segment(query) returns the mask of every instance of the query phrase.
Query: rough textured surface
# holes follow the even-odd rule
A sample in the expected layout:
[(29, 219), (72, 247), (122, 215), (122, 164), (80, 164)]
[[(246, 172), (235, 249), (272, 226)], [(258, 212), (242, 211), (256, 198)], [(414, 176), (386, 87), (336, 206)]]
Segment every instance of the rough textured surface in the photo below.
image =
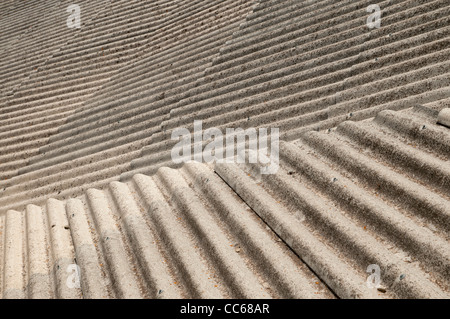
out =
[[(450, 165), (448, 160), (450, 129), (435, 124), (437, 112), (427, 108), (418, 107), (401, 112), (383, 111), (373, 120), (358, 122), (347, 121), (327, 132), (307, 132), (296, 142), (280, 142), (281, 167), (277, 174), (260, 176), (257, 164), (217, 164), (213, 167), (202, 163), (187, 163), (180, 169), (160, 168), (153, 177), (137, 174), (128, 183), (112, 182), (104, 190), (90, 189), (82, 196), (64, 201), (50, 199), (42, 206), (28, 205), (23, 212), (10, 210), (0, 217), (0, 271), (3, 284), (0, 293), (3, 297), (64, 298), (336, 298), (449, 298), (449, 273)], [(76, 263), (81, 267), (81, 289), (67, 288), (67, 266)], [(367, 267), (374, 264), (380, 267), (381, 282), (378, 290), (367, 286)]]
[(161, 166), (174, 166), (169, 154), (175, 142), (170, 139), (173, 128), (184, 127), (192, 130), (194, 120), (203, 120), (203, 128), (279, 127), (284, 140), (295, 140), (304, 131), (329, 129), (347, 119), (358, 120), (369, 118), (386, 109), (396, 110), (449, 99), (449, 6), (446, 0), (424, 1), (379, 1), (383, 13), (381, 29), (369, 29), (366, 24), (367, 14), (367, 1), (247, 1), (243, 0), (176, 2), (160, 0), (144, 4), (140, 1), (108, 1), (91, 21), (83, 17), (86, 25), (70, 37), (58, 28), (52, 28), (53, 32), (63, 32), (69, 42), (60, 48), (1, 105), (0, 154), (0, 182), (0, 205), (11, 208), (53, 196), (62, 199), (80, 194), (90, 186), (103, 187), (113, 180), (127, 181), (136, 173), (152, 174)]
[(441, 110), (438, 116), (438, 123), (446, 126), (450, 128), (450, 108), (446, 108), (442, 110)]
[[(67, 1), (13, 1), (0, 3), (0, 279), (0, 297), (11, 298), (449, 298), (450, 134), (449, 1), (440, 0), (376, 1), (383, 10), (381, 29), (369, 29), (366, 24), (368, 1), (313, 0), (133, 1), (78, 1), (82, 8), (82, 29), (73, 31), (65, 26)], [(260, 176), (257, 164), (187, 164), (180, 168), (170, 159), (172, 130), (180, 126), (192, 130), (194, 120), (203, 120), (203, 128), (280, 127), (280, 169), (276, 175)], [(380, 266), (380, 289), (367, 287), (368, 265)], [(70, 285), (75, 263), (81, 271), (81, 289)]]
[[(81, 193), (85, 185), (103, 186), (129, 169), (131, 160), (139, 157), (142, 147), (150, 143), (151, 136), (170, 112), (170, 107), (158, 108), (156, 104), (169, 100), (175, 101), (190, 88), (194, 86), (225, 43), (233, 34), (251, 10), (252, 2), (241, 0), (211, 2), (203, 0), (180, 3), (169, 1), (154, 1), (144, 4), (140, 1), (116, 1), (109, 3), (102, 16), (94, 20), (93, 25), (81, 28), (78, 35), (50, 58), (33, 77), (23, 82), (19, 89), (0, 107), (0, 146), (2, 150), (0, 157), (0, 204), (28, 201), (32, 197), (47, 197), (66, 190), (72, 195)], [(65, 20), (61, 28), (66, 29)]]

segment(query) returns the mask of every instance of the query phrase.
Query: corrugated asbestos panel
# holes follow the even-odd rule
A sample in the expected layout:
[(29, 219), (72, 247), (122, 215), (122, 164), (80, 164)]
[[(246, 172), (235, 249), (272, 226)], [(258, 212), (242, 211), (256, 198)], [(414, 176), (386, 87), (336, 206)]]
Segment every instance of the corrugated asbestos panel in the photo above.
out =
[(177, 141), (171, 141), (171, 134), (177, 127), (188, 128), (192, 133), (195, 120), (203, 120), (203, 129), (214, 127), (223, 131), (227, 128), (272, 127), (279, 128), (282, 139), (290, 141), (295, 140), (305, 131), (329, 129), (348, 119), (356, 121), (373, 117), (383, 110), (397, 110), (450, 98), (449, 83), (448, 19), (450, 7), (447, 1), (382, 1), (378, 3), (382, 11), (381, 28), (369, 29), (366, 24), (368, 1), (265, 1), (258, 6), (230, 41), (221, 49), (221, 54), (207, 71), (201, 84), (191, 91), (190, 95), (176, 103), (170, 114), (170, 118), (161, 123), (161, 131), (152, 136), (151, 143), (142, 149), (141, 157), (131, 162), (132, 172), (123, 174), (121, 178), (125, 179), (135, 172), (152, 173), (161, 165), (172, 165), (170, 151)]
[[(0, 25), (2, 32), (0, 55), (0, 68), (2, 75), (0, 79), (0, 103), (5, 103), (28, 77), (35, 75), (39, 69), (45, 65), (59, 50), (80, 33), (75, 30), (69, 29), (66, 24), (69, 14), (66, 10), (73, 3), (68, 0), (59, 1), (53, 0), (46, 1), (16, 1), (10, 8), (9, 14), (0, 20)], [(97, 0), (91, 1), (81, 0), (76, 3), (83, 9), (82, 27), (90, 24), (92, 20), (98, 18), (97, 14), (101, 9), (110, 5), (108, 0)]]
[[(271, 298), (277, 297), (294, 298), (335, 298), (329, 289), (211, 169), (201, 164), (186, 166), (183, 170), (161, 169), (155, 177), (137, 175), (127, 184), (113, 181), (107, 190), (89, 189), (83, 197), (62, 202), (51, 198), (43, 207), (29, 205), (24, 212), (9, 211), (2, 218), (2, 296), (6, 298), (82, 298)], [(66, 272), (73, 263), (81, 268), (81, 289), (70, 288), (71, 272)]]
[[(54, 298), (382, 298), (449, 298), (449, 245), (448, 234), (450, 199), (449, 128), (436, 124), (438, 112), (421, 106), (401, 112), (383, 111), (375, 119), (358, 122), (345, 122), (328, 132), (306, 132), (299, 141), (280, 143), (280, 170), (274, 175), (260, 175), (257, 164), (216, 164), (214, 168), (202, 163), (187, 163), (180, 169), (160, 168), (154, 176), (136, 175), (127, 183), (113, 182), (104, 190), (90, 189), (81, 197), (62, 202), (51, 198), (44, 206), (28, 205), (23, 212), (10, 210), (0, 218), (2, 283), (2, 297)], [(379, 267), (380, 283), (375, 287), (368, 286), (368, 267)], [(80, 288), (71, 288), (74, 264), (80, 267)]]
[[(381, 272), (382, 288), (399, 298), (449, 298), (450, 247), (449, 243), (450, 193), (450, 129), (436, 124), (436, 112), (418, 107), (403, 112), (383, 111), (373, 120), (358, 122), (345, 122), (328, 132), (309, 132), (293, 143), (280, 142), (281, 169), (276, 175), (257, 176), (258, 170), (251, 166), (245, 168), (223, 164), (216, 167), (216, 171), (236, 192), (318, 275), (339, 297), (349, 297), (349, 287), (366, 289), (357, 283), (357, 278), (367, 276), (366, 272), (368, 265), (379, 265)], [(337, 259), (325, 258), (326, 249), (313, 249), (308, 246), (311, 241), (303, 238), (308, 233), (330, 250)], [(295, 217), (302, 218), (303, 222), (295, 222)]]
[(147, 2), (122, 0), (110, 2), (101, 9), (92, 23), (82, 27), (73, 38), (64, 45), (31, 77), (23, 81), (20, 86), (4, 104), (0, 100), (0, 180), (0, 206), (16, 208), (18, 203), (22, 203), (22, 208), (31, 198), (44, 200), (50, 196), (66, 197), (81, 194), (87, 185), (98, 187), (103, 186), (129, 170), (131, 161), (140, 156), (140, 150), (149, 143), (152, 135), (170, 112), (170, 108), (158, 108), (154, 103), (168, 100), (177, 101), (180, 95), (195, 86), (211, 63), (218, 55), (225, 42), (230, 39), (252, 8), (253, 2), (245, 0), (212, 1), (200, 0), (179, 3), (165, 0)]
[[(67, 120), (68, 116), (83, 108), (84, 102), (90, 98), (118, 71), (126, 64), (141, 58), (149, 39), (149, 34), (153, 34), (161, 19), (168, 17), (168, 10), (173, 10), (174, 4), (166, 1), (149, 2), (135, 1), (90, 1), (89, 5), (79, 2), (83, 24), (81, 30), (69, 30), (61, 17), (58, 24), (53, 24), (49, 32), (44, 32), (45, 28), (40, 26), (39, 43), (49, 43), (42, 52), (36, 48), (35, 37), (25, 38), (10, 48), (14, 53), (6, 52), (2, 70), (4, 82), (9, 83), (16, 79), (21, 82), (11, 95), (6, 97), (0, 111), (0, 122), (2, 126), (0, 133), (0, 144), (3, 148), (0, 158), (0, 179), (5, 180), (17, 175), (20, 169), (29, 164), (29, 158), (38, 155), (41, 149)], [(24, 77), (24, 70), (28, 64), (32, 64), (36, 71), (28, 78)], [(32, 60), (15, 53), (34, 48)], [(62, 4), (56, 8), (61, 16), (67, 16), (66, 8)], [(38, 67), (36, 60), (40, 56), (44, 62)], [(95, 18), (90, 21), (91, 12), (95, 10)], [(59, 44), (58, 50), (50, 51)]]
[[(203, 120), (203, 128), (279, 127), (283, 140), (293, 141), (306, 131), (329, 129), (348, 119), (355, 121), (373, 117), (381, 111), (405, 109), (417, 104), (426, 104), (449, 99), (449, 6), (446, 0), (427, 1), (423, 0), (383, 1), (378, 3), (382, 11), (381, 29), (370, 29), (366, 26), (368, 1), (338, 0), (308, 1), (242, 1), (232, 0), (217, 2), (199, 0), (178, 6), (171, 1), (160, 1), (154, 9), (161, 15), (150, 35), (141, 34), (138, 21), (122, 26), (127, 20), (115, 20), (118, 31), (133, 30), (139, 34), (129, 44), (140, 43), (137, 39), (146, 38), (145, 49), (129, 47), (128, 38), (112, 43), (104, 59), (113, 61), (123, 53), (114, 50), (124, 50), (139, 55), (130, 62), (125, 63), (110, 76), (106, 73), (90, 74), (103, 58), (101, 45), (92, 46), (80, 39), (67, 46), (73, 57), (67, 67), (71, 80), (61, 83), (65, 90), (56, 89), (61, 84), (49, 84), (38, 88), (44, 98), (46, 88), (53, 88), (54, 97), (79, 98), (82, 91), (93, 95), (83, 95), (83, 103), (74, 108), (65, 102), (45, 103), (29, 100), (38, 97), (25, 89), (13, 97), (22, 115), (7, 119), (2, 124), (13, 123), (5, 127), (3, 146), (6, 154), (1, 156), (4, 175), (10, 179), (0, 182), (0, 206), (15, 209), (33, 201), (43, 201), (50, 196), (62, 199), (77, 196), (89, 187), (102, 187), (114, 180), (128, 181), (136, 173), (152, 174), (161, 166), (175, 167), (169, 152), (177, 142), (170, 139), (172, 131), (180, 126), (193, 131), (194, 120)], [(92, 41), (101, 41), (113, 18), (107, 15), (91, 28)], [(133, 16), (140, 12), (138, 3), (112, 2), (125, 10), (112, 10), (118, 14)], [(78, 41), (84, 44), (92, 63), (84, 63), (84, 56), (76, 56)], [(23, 105), (38, 104), (39, 112), (30, 117)], [(83, 67), (85, 77), (77, 78), (78, 67)], [(42, 73), (40, 78), (50, 82), (49, 73)], [(65, 60), (63, 55), (54, 57), (61, 63)], [(97, 84), (102, 86), (98, 91), (91, 91)], [(32, 81), (28, 87), (34, 89), (36, 83)], [(103, 75), (108, 75), (109, 81), (103, 81)], [(57, 64), (48, 61), (49, 68)], [(69, 94), (72, 87), (78, 91)], [(151, 7), (147, 13), (152, 18)]]
[[(22, 1), (2, 2), (0, 16), (2, 31), (0, 61), (0, 209), (0, 296), (4, 298), (449, 298), (450, 152), (449, 2), (444, 0), (378, 1), (383, 13), (379, 30), (366, 27), (368, 1), (347, 0), (295, 1), (194, 0), (180, 3), (168, 0), (152, 1), (80, 1), (86, 11), (83, 29), (75, 32), (65, 27), (67, 1), (48, 1), (25, 7)], [(171, 132), (178, 127), (193, 129), (194, 120), (203, 120), (203, 128), (280, 128), (280, 170), (274, 175), (261, 175), (258, 164), (215, 164), (189, 163), (180, 168), (171, 160)], [(17, 20), (28, 16), (33, 28), (18, 27)], [(379, 278), (379, 286), (370, 285)]]

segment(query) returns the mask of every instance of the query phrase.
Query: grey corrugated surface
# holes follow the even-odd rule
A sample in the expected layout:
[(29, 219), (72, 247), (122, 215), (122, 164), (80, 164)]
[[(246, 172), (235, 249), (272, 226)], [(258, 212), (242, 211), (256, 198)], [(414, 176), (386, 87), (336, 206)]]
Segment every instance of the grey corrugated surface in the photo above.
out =
[[(35, 1), (31, 4), (19, 1), (15, 1), (20, 10), (11, 9), (12, 13), (1, 19), (2, 34), (5, 38), (2, 42), (2, 49), (0, 53), (0, 68), (2, 75), (0, 81), (1, 87), (0, 102), (4, 104), (13, 93), (17, 90), (21, 83), (29, 77), (34, 75), (63, 46), (80, 34), (75, 30), (69, 29), (66, 25), (66, 21), (69, 15), (66, 11), (68, 6), (73, 2), (66, 0), (59, 1), (50, 0), (46, 1)], [(87, 27), (92, 20), (96, 18), (100, 9), (108, 5), (109, 1), (105, 0), (90, 1), (82, 0), (77, 3), (83, 8), (83, 18), (82, 23)]]
[[(254, 5), (247, 1), (230, 0), (214, 3), (197, 0), (184, 8), (174, 8), (158, 25), (141, 57), (122, 68), (73, 114), (65, 114), (58, 121), (66, 123), (57, 128), (51, 127), (52, 136), (30, 154), (25, 142), (18, 151), (15, 144), (10, 154), (22, 154), (26, 159), (21, 160), (19, 171), (10, 172), (15, 176), (0, 184), (4, 190), (2, 204), (27, 202), (30, 196), (43, 199), (50, 195), (71, 196), (79, 194), (81, 185), (101, 186), (121, 176), (121, 180), (127, 180), (137, 173), (151, 174), (161, 166), (173, 166), (169, 153), (176, 142), (170, 139), (173, 129), (180, 127), (192, 128), (194, 120), (203, 120), (203, 128), (218, 127), (224, 130), (229, 127), (279, 127), (284, 140), (294, 140), (304, 131), (331, 128), (347, 119), (358, 120), (372, 117), (384, 109), (404, 109), (418, 103), (425, 104), (449, 98), (448, 53), (448, 1), (422, 1), (378, 2), (383, 11), (381, 29), (369, 29), (366, 24), (367, 1), (265, 1)], [(45, 104), (40, 107), (47, 113)]]
[[(12, 96), (6, 97), (2, 104), (0, 122), (2, 126), (0, 135), (3, 151), (0, 157), (0, 179), (9, 178), (18, 174), (19, 169), (27, 165), (30, 157), (39, 154), (39, 148), (48, 143), (50, 137), (58, 131), (58, 127), (66, 123), (67, 117), (83, 106), (83, 102), (87, 100), (124, 65), (140, 57), (148, 41), (148, 35), (154, 31), (159, 20), (168, 14), (163, 10), (174, 7), (162, 2), (143, 3), (140, 1), (105, 1), (91, 2), (87, 5), (80, 1), (82, 24), (82, 30), (69, 30), (60, 16), (57, 24), (53, 23), (50, 33), (41, 27), (38, 32), (44, 33), (37, 40), (33, 34), (30, 39), (26, 39), (27, 33), (5, 54), (8, 58), (3, 68), (4, 82), (9, 84), (15, 77), (21, 84), (14, 88)], [(46, 49), (42, 52), (33, 50), (33, 60), (19, 54), (26, 48), (27, 52), (36, 46), (34, 41), (38, 41)], [(32, 64), (36, 71), (27, 78), (24, 73), (28, 64)], [(63, 16), (68, 16), (62, 3), (56, 10)], [(46, 61), (40, 65), (35, 60), (39, 58)], [(95, 11), (95, 18), (91, 22), (89, 18)], [(11, 54), (11, 49), (16, 54)], [(15, 59), (15, 63), (10, 62)]]
[[(434, 297), (449, 297), (449, 257), (450, 177), (449, 148), (450, 132), (447, 128), (436, 125), (436, 114), (428, 114), (419, 108), (401, 112), (383, 111), (373, 120), (361, 122), (345, 122), (329, 132), (309, 132), (293, 143), (281, 142), (280, 148), (282, 168), (275, 176), (268, 175), (257, 184), (238, 167), (222, 165), (217, 168), (218, 174), (227, 181), (240, 197), (280, 235), (301, 256), (306, 255), (317, 268), (312, 267), (321, 278), (329, 276), (330, 269), (339, 268), (334, 262), (324, 263), (321, 252), (307, 250), (296, 227), (290, 224), (284, 209), (293, 211), (305, 217), (307, 229), (333, 248), (343, 262), (349, 261), (355, 271), (363, 274), (369, 264), (380, 265), (385, 287), (399, 297), (427, 298)], [(345, 285), (334, 277), (328, 284), (340, 296), (345, 295)], [(275, 208), (280, 202), (283, 208)]]
[(283, 138), (289, 140), (296, 139), (303, 131), (332, 128), (346, 119), (359, 120), (375, 116), (379, 111), (386, 109), (403, 109), (418, 103), (428, 103), (449, 97), (448, 53), (448, 1), (422, 1), (378, 2), (383, 9), (382, 28), (371, 30), (365, 25), (367, 1), (319, 1), (285, 2), (267, 1), (262, 8), (253, 14), (221, 52), (220, 56), (206, 73), (202, 85), (196, 88), (189, 98), (179, 101), (171, 112), (171, 117), (161, 124), (161, 132), (153, 136), (152, 143), (142, 150), (141, 158), (132, 162), (132, 167), (135, 171), (150, 173), (162, 163), (167, 166), (170, 161), (170, 150), (175, 142), (170, 140), (170, 134), (177, 126), (192, 129), (194, 120), (203, 120), (203, 127), (233, 128), (238, 127), (279, 127)]
[[(94, 17), (88, 33), (64, 44), (58, 53), (44, 46), (42, 57), (24, 64), (23, 71), (36, 64), (41, 68), (25, 80), (16, 73), (21, 63), (1, 64), (16, 90), (0, 99), (1, 175), (10, 179), (0, 182), (0, 295), (9, 298), (133, 298), (247, 297), (252, 298), (449, 298), (449, 209), (450, 205), (449, 128), (435, 123), (445, 121), (446, 114), (437, 112), (449, 107), (448, 44), (448, 1), (379, 1), (383, 11), (382, 29), (369, 30), (365, 24), (367, 1), (260, 1), (254, 2), (231, 0), (214, 2), (199, 0), (180, 5), (167, 0), (149, 7), (147, 24), (156, 27), (148, 39), (139, 19), (141, 2), (113, 2)], [(254, 166), (188, 164), (178, 171), (170, 158), (172, 129), (180, 126), (189, 128), (200, 118), (207, 127), (279, 127), (282, 134), (280, 172), (260, 178)], [(379, 265), (384, 293), (366, 286), (368, 265)], [(67, 287), (67, 266), (76, 263), (81, 267), (82, 290)], [(65, 82), (53, 77), (64, 64)], [(25, 7), (8, 15), (26, 15)], [(122, 15), (131, 17), (134, 11), (135, 21), (121, 20)], [(21, 46), (33, 46), (33, 35)], [(11, 47), (20, 45), (11, 33)], [(84, 67), (79, 79), (74, 70)], [(135, 35), (128, 40), (128, 30)]]
[[(128, 184), (113, 182), (106, 191), (89, 189), (83, 197), (65, 202), (50, 199), (44, 207), (29, 205), (24, 212), (10, 211), (2, 218), (2, 251), (3, 297), (28, 297), (32, 298), (67, 297), (105, 298), (109, 297), (130, 298), (187, 298), (191, 297), (212, 298), (240, 297), (245, 298), (291, 297), (328, 298), (334, 297), (324, 285), (254, 214), (211, 169), (204, 167), (199, 168), (208, 180), (198, 180), (199, 175), (192, 168), (179, 171), (163, 169), (154, 177), (138, 175)], [(81, 268), (82, 289), (68, 289), (66, 283), (68, 276), (66, 272), (67, 266), (76, 262)]]
[[(136, 175), (127, 183), (113, 182), (104, 190), (89, 189), (82, 197), (65, 201), (50, 199), (42, 207), (30, 205), (22, 212), (10, 210), (0, 218), (2, 297), (57, 298), (229, 298), (449, 298), (449, 247), (448, 234), (450, 200), (449, 129), (435, 124), (437, 113), (423, 107), (400, 112), (384, 111), (373, 120), (360, 122), (346, 122), (329, 132), (309, 132), (296, 142), (280, 142), (281, 167), (277, 174), (258, 179), (257, 167), (218, 163), (214, 169), (201, 163), (186, 164), (180, 169), (160, 168), (154, 176)], [(69, 289), (66, 282), (69, 275), (65, 269), (74, 262), (81, 267), (81, 289)], [(367, 286), (367, 267), (373, 264), (380, 266), (382, 292)]]
[[(17, 105), (2, 107), (0, 121), (5, 125), (0, 134), (7, 138), (0, 142), (5, 151), (0, 155), (3, 181), (0, 181), (0, 206), (29, 201), (30, 197), (43, 199), (61, 192), (71, 195), (80, 194), (84, 185), (104, 185), (130, 169), (130, 161), (140, 156), (140, 150), (150, 142), (150, 138), (171, 110), (167, 107), (159, 108), (151, 101), (176, 101), (191, 88), (195, 86), (227, 40), (232, 36), (251, 9), (253, 3), (245, 0), (230, 0), (215, 2), (199, 0), (178, 4), (168, 0), (149, 4), (148, 10), (143, 10), (141, 1), (132, 2), (128, 1), (115, 2), (114, 15), (105, 9), (106, 15), (89, 30), (82, 29), (81, 34), (87, 33), (86, 39), (80, 37), (46, 65), (47, 69), (26, 85), (27, 89), (14, 96), (11, 103), (18, 101)], [(62, 83), (58, 81), (59, 67), (67, 63), (62, 71), (68, 80)], [(42, 79), (50, 83), (46, 86), (34, 88), (34, 84)], [(122, 32), (125, 38), (110, 33), (113, 24), (116, 32)], [(117, 60), (130, 61), (119, 68), (115, 67)], [(138, 22), (129, 22), (132, 16), (126, 9), (132, 11)], [(34, 89), (44, 100), (35, 100)], [(120, 39), (112, 43), (107, 42), (116, 36)], [(49, 94), (53, 95), (47, 103), (43, 103)], [(157, 19), (156, 28), (148, 27)], [(106, 50), (110, 52), (103, 58), (102, 53)], [(137, 37), (146, 44), (140, 46)], [(129, 38), (134, 32), (140, 36)], [(104, 77), (112, 76), (106, 83)], [(46, 90), (54, 87), (52, 93)], [(107, 39), (102, 39), (106, 31)], [(83, 48), (77, 51), (78, 44)], [(92, 82), (92, 77), (99, 79)]]

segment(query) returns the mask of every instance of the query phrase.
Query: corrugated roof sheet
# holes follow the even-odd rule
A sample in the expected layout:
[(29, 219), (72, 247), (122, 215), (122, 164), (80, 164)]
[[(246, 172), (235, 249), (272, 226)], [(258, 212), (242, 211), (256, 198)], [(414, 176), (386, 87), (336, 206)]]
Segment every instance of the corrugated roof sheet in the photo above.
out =
[[(97, 186), (104, 185), (129, 169), (131, 160), (139, 157), (141, 148), (150, 142), (150, 138), (163, 119), (167, 118), (170, 108), (159, 108), (148, 102), (170, 97), (169, 90), (175, 94), (195, 85), (223, 45), (232, 35), (251, 8), (252, 3), (244, 0), (219, 2), (203, 1), (192, 1), (181, 4), (165, 1), (154, 2), (143, 5), (141, 1), (115, 1), (105, 8), (105, 16), (94, 21), (92, 26), (81, 29), (80, 34), (50, 59), (44, 69), (29, 79), (30, 85), (22, 84), (21, 89), (2, 106), (0, 122), (4, 125), (0, 132), (3, 137), (0, 146), (4, 147), (0, 157), (1, 173), (2, 205), (29, 201), (30, 197), (45, 199), (49, 195), (66, 191), (71, 195), (80, 194), (80, 186), (93, 183)], [(44, 85), (35, 89), (43, 79)], [(117, 119), (116, 113), (122, 113)]]
[[(7, 298), (418, 298), (449, 298), (450, 132), (447, 121), (450, 104), (448, 53), (448, 1), (380, 1), (383, 25), (378, 30), (366, 27), (368, 1), (191, 1), (182, 4), (163, 0), (144, 4), (140, 1), (80, 1), (86, 13), (81, 30), (54, 27), (57, 20), (65, 24), (67, 3), (49, 1), (25, 6), (18, 0), (0, 4), (0, 25), (9, 32), (2, 32), (0, 110), (0, 188), (0, 296)], [(258, 164), (173, 164), (171, 132), (178, 127), (192, 129), (194, 120), (203, 120), (203, 128), (280, 127), (280, 170), (274, 175), (260, 175)], [(380, 269), (381, 289), (367, 286), (372, 267)], [(81, 268), (81, 289), (70, 284), (74, 264)], [(26, 30), (16, 27), (18, 18), (30, 15)]]
[[(449, 129), (435, 124), (437, 114), (426, 109), (418, 108), (400, 112), (383, 111), (373, 121), (345, 122), (329, 132), (307, 132), (296, 142), (280, 142), (281, 167), (277, 174), (258, 178), (254, 165), (216, 164), (215, 168), (199, 163), (186, 164), (180, 169), (161, 168), (152, 177), (139, 174), (127, 183), (113, 182), (105, 190), (89, 189), (83, 196), (65, 201), (50, 199), (42, 206), (28, 205), (24, 211), (9, 210), (0, 220), (2, 236), (0, 255), (4, 297), (119, 298), (267, 298), (448, 298), (449, 261), (448, 234), (450, 200)], [(374, 264), (380, 267), (383, 292), (367, 287), (367, 267)], [(81, 289), (68, 289), (66, 267), (76, 263), (81, 267)]]

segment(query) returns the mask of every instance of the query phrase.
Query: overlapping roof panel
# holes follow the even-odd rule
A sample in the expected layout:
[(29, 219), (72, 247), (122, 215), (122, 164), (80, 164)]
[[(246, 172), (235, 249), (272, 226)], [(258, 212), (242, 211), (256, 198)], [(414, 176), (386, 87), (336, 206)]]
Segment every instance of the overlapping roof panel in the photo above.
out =
[[(83, 27), (77, 30), (66, 28), (66, 2), (43, 1), (25, 6), (20, 0), (0, 4), (0, 24), (2, 28), (0, 70), (0, 294), (5, 298), (449, 298), (450, 132), (448, 121), (450, 102), (448, 1), (376, 1), (382, 11), (380, 28), (367, 27), (369, 1), (237, 1), (160, 1), (81, 1)], [(260, 175), (260, 164), (194, 163), (179, 165), (171, 158), (173, 130), (181, 127), (191, 130), (200, 119), (204, 128), (280, 128), (280, 168), (276, 174)], [(379, 285), (370, 285), (376, 274)], [(17, 21), (28, 15), (27, 24)]]
[[(137, 174), (128, 183), (113, 182), (105, 189), (89, 189), (80, 197), (63, 201), (50, 199), (42, 206), (28, 205), (24, 211), (10, 210), (0, 218), (3, 297), (57, 298), (141, 298), (448, 298), (449, 258), (448, 241), (450, 172), (448, 158), (450, 130), (435, 123), (437, 114), (429, 109), (416, 108), (399, 112), (383, 111), (373, 120), (343, 123), (329, 132), (309, 132), (296, 142), (280, 142), (281, 167), (275, 175), (259, 175), (257, 165), (188, 163), (180, 169), (160, 168), (153, 177)], [(67, 268), (74, 264), (81, 268), (81, 289), (67, 287)], [(378, 265), (382, 284), (377, 289), (368, 287), (369, 265)]]

